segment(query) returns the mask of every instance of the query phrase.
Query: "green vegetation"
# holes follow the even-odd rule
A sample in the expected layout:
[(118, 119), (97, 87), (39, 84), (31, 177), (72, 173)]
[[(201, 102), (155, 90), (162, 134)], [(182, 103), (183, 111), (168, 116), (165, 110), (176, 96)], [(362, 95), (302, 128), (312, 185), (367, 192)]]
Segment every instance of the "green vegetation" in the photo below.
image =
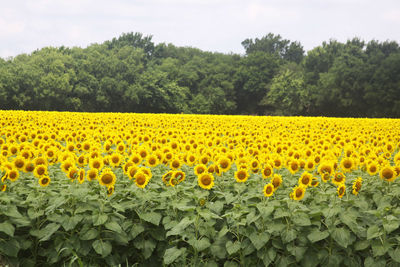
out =
[(175, 46), (171, 44), (154, 44), (151, 37), (136, 33), (128, 33), (109, 41), (83, 48), (49, 47), (38, 50), (29, 55), (22, 54), (10, 59), (0, 59), (0, 109), (136, 112), (236, 114), (319, 115), (330, 116), (373, 117), (400, 117), (400, 49), (398, 43), (371, 41), (367, 43), (356, 38), (343, 43), (331, 40), (305, 53), (300, 43), (284, 39), (279, 35), (269, 34), (259, 39), (247, 39), (242, 42), (245, 51), (244, 55), (205, 52), (195, 48)]

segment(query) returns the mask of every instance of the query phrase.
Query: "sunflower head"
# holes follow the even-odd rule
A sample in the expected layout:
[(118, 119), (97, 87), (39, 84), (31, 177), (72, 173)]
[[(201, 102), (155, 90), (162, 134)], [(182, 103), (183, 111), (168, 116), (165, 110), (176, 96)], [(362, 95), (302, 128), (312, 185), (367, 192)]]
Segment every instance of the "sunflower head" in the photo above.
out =
[(237, 182), (241, 183), (246, 182), (249, 176), (248, 171), (245, 169), (240, 169), (236, 171), (234, 175), (236, 179)]
[(342, 198), (344, 195), (346, 190), (346, 186), (344, 184), (340, 184), (337, 188), (337, 193), (339, 198)]
[(209, 190), (210, 189), (214, 186), (214, 178), (212, 174), (204, 172), (198, 176), (198, 183), (201, 188)]
[(137, 187), (144, 189), (147, 184), (149, 180), (149, 178), (144, 172), (140, 171), (138, 171), (134, 176), (134, 180)]
[(266, 197), (271, 197), (273, 194), (275, 190), (275, 187), (270, 183), (266, 185), (265, 185), (263, 190), (265, 198)]
[(279, 174), (274, 174), (272, 180), (271, 179), (271, 184), (274, 186), (275, 190), (282, 184), (283, 180), (282, 181), (282, 176)]
[(43, 176), (43, 177), (39, 179), (39, 185), (43, 187), (44, 187), (48, 186), (51, 180), (49, 176)]
[(311, 186), (311, 185), (313, 178), (312, 174), (308, 173), (310, 172), (305, 171), (300, 177), (298, 181), (299, 185), (301, 185), (305, 187)]
[(98, 170), (96, 169), (89, 169), (89, 171), (87, 173), (87, 180), (90, 181), (96, 180), (98, 177)]
[(297, 200), (297, 201), (302, 200), (305, 194), (306, 189), (302, 186), (296, 186), (293, 190), (291, 194), (290, 195), (292, 199)]
[(99, 177), (99, 182), (101, 185), (109, 187), (114, 185), (116, 181), (116, 177), (115, 175), (110, 168), (104, 168), (102, 172)]
[(396, 177), (396, 173), (393, 167), (388, 165), (382, 168), (380, 172), (380, 178), (386, 181), (390, 182), (394, 181)]

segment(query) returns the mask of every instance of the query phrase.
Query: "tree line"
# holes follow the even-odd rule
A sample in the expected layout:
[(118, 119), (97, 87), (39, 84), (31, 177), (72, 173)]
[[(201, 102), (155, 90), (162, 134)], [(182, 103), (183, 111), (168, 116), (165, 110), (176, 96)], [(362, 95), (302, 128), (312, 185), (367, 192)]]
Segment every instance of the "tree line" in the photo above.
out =
[(381, 42), (374, 40), (367, 43), (355, 37), (344, 44), (333, 39), (305, 53), (301, 43), (291, 41), (270, 33), (261, 38), (247, 39), (242, 42), (245, 54), (230, 54), (207, 52), (193, 47), (180, 47), (170, 44), (152, 42), (152, 37), (137, 33), (127, 33), (100, 44), (92, 44), (86, 48), (72, 47), (48, 47), (6, 59), (0, 58), (0, 109), (46, 110), (100, 112), (133, 112), (223, 114), (295, 115), (366, 117), (400, 117), (400, 45), (394, 41)]

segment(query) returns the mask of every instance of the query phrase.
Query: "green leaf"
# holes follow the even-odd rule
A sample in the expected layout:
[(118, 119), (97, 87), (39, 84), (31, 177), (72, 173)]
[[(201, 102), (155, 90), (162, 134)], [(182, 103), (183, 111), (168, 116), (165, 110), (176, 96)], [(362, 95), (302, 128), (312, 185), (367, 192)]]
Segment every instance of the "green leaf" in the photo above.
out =
[(108, 217), (106, 214), (101, 214), (97, 213), (92, 216), (93, 224), (95, 226), (103, 225), (107, 221)]
[(111, 252), (112, 250), (112, 246), (109, 241), (108, 241), (97, 240), (92, 243), (92, 246), (96, 252), (96, 253), (100, 255), (104, 258), (108, 256)]
[(75, 216), (68, 217), (70, 216), (64, 216), (66, 217), (62, 223), (63, 228), (67, 231), (74, 229), (76, 226), (83, 218), (81, 215), (75, 215)]
[(141, 219), (148, 222), (158, 226), (162, 217), (162, 215), (158, 213), (154, 212), (151, 212), (147, 213), (142, 213), (138, 214)]
[(2, 232), (12, 237), (14, 236), (15, 227), (10, 223), (8, 222), (2, 222), (4, 223), (0, 223), (0, 232)]
[(400, 248), (399, 246), (394, 250), (389, 250), (388, 254), (390, 255), (390, 256), (395, 262), (400, 263)]
[(153, 251), (156, 246), (156, 242), (155, 242), (152, 240), (145, 240), (144, 242), (143, 251), (143, 255), (145, 259), (151, 258), (149, 257), (151, 256)]
[(297, 236), (297, 232), (293, 229), (289, 229), (285, 231), (282, 234), (282, 240), (284, 243), (288, 243), (294, 240)]
[(19, 243), (14, 239), (12, 239), (8, 241), (0, 240), (0, 255), (5, 255), (13, 257), (17, 257), (18, 253), (20, 249)]
[(357, 240), (359, 241), (355, 242), (354, 247), (356, 251), (364, 250), (365, 249), (369, 247), (371, 242), (372, 241), (364, 240)]
[(271, 217), (270, 215), (273, 213), (274, 209), (274, 207), (273, 206), (269, 206), (265, 207), (266, 206), (257, 205), (258, 211), (259, 209), (260, 214), (264, 220), (270, 219)]
[(118, 233), (122, 233), (123, 231), (119, 224), (113, 221), (112, 221), (107, 223), (106, 222), (105, 227), (108, 229)]
[(235, 253), (240, 249), (241, 245), (239, 241), (231, 242), (233, 241), (228, 241), (226, 244), (226, 248), (229, 255), (231, 255)]
[(307, 237), (310, 241), (310, 242), (314, 243), (322, 240), (328, 237), (329, 236), (329, 232), (327, 231), (322, 231), (322, 232), (317, 229), (313, 230)]
[(333, 230), (332, 234), (332, 238), (341, 246), (345, 248), (351, 243), (350, 240), (350, 233), (347, 229), (343, 228), (337, 228)]
[(188, 217), (184, 217), (182, 220), (169, 231), (166, 234), (167, 237), (173, 235), (180, 235), (185, 232), (185, 229), (194, 222), (194, 221), (193, 217), (192, 219)]
[(60, 225), (56, 223), (51, 223), (47, 225), (45, 225), (47, 226), (40, 230), (40, 235), (37, 237), (41, 239), (38, 241), (45, 241), (49, 240), (52, 235), (59, 229)]
[(98, 236), (98, 232), (97, 230), (92, 228), (93, 229), (90, 229), (79, 237), (81, 238), (79, 239), (84, 240), (89, 240), (96, 239)]
[(368, 240), (378, 237), (383, 234), (380, 231), (379, 227), (376, 225), (372, 225), (374, 226), (369, 227), (367, 231), (367, 238)]
[(383, 242), (382, 244), (381, 240), (377, 239), (378, 240), (372, 240), (371, 245), (374, 258), (375, 257), (383, 256), (384, 255), (388, 252), (391, 247), (389, 243), (387, 242)]
[(130, 234), (132, 239), (136, 238), (136, 236), (137, 236), (145, 230), (144, 226), (140, 224), (134, 224), (132, 227)]
[(211, 245), (208, 239), (208, 238), (205, 237), (198, 240), (196, 239), (192, 242), (190, 242), (193, 247), (199, 252), (204, 250), (208, 248)]
[(274, 215), (274, 219), (282, 218), (285, 217), (289, 217), (290, 215), (291, 214), (287, 211), (281, 208), (279, 208), (275, 211)]
[(268, 242), (270, 238), (270, 234), (268, 232), (264, 232), (260, 233), (253, 232), (249, 237), (250, 240), (256, 249), (259, 250)]
[(224, 235), (223, 237), (219, 238), (211, 245), (210, 250), (211, 254), (214, 256), (215, 256), (220, 259), (225, 259), (227, 252), (225, 245), (227, 243), (227, 239)]
[(391, 220), (387, 222), (384, 222), (383, 225), (384, 229), (388, 234), (392, 232), (398, 228), (399, 228), (400, 224), (398, 220)]
[(311, 225), (311, 222), (307, 214), (302, 212), (297, 212), (293, 214), (292, 219), (293, 223), (299, 226), (307, 226)]
[(186, 248), (181, 248), (179, 249), (175, 247), (174, 247), (166, 250), (163, 258), (164, 264), (168, 265), (172, 263), (183, 254), (186, 252)]

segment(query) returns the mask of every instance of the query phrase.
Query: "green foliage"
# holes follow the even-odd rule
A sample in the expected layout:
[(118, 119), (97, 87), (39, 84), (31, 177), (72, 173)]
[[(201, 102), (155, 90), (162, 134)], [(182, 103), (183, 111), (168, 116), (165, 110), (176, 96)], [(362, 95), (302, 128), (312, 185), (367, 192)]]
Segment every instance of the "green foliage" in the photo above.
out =
[[(218, 178), (218, 185), (209, 191), (201, 189), (194, 174), (189, 170), (186, 180), (175, 187), (166, 187), (161, 180), (163, 169), (161, 165), (155, 169), (152, 181), (145, 189), (138, 188), (119, 170), (115, 193), (108, 198), (105, 189), (96, 182), (86, 182), (81, 185), (72, 183), (59, 172), (54, 174), (51, 185), (41, 189), (34, 177), (26, 176), (9, 185), (8, 190), (0, 194), (0, 259), (12, 265), (37, 265), (46, 266), (67, 264), (84, 266), (125, 265), (155, 266), (166, 265), (210, 265), (214, 266), (231, 265), (259, 266), (270, 265), (300, 265), (311, 266), (324, 265), (347, 266), (378, 265), (395, 265), (399, 263), (400, 210), (398, 196), (399, 188), (398, 183), (386, 184), (380, 179), (366, 179), (359, 196), (353, 196), (348, 188), (345, 197), (338, 199), (334, 185), (322, 183), (319, 188), (308, 188), (304, 199), (299, 202), (287, 198), (300, 174), (285, 179), (272, 198), (263, 197), (262, 189), (266, 181), (258, 174), (252, 174), (246, 184), (237, 184), (233, 178), (233, 169)], [(360, 174), (354, 173), (346, 179), (347, 187), (351, 188), (352, 179)], [(284, 177), (291, 175), (287, 170), (280, 170)]]
[(374, 40), (367, 43), (357, 38), (350, 39), (345, 43), (331, 40), (305, 53), (301, 44), (271, 33), (259, 38), (243, 40), (242, 44), (246, 55), (213, 53), (190, 47), (177, 47), (172, 44), (154, 44), (151, 37), (138, 33), (125, 33), (101, 44), (93, 44), (85, 48), (47, 47), (28, 54), (22, 54), (6, 60), (0, 58), (0, 109), (9, 109), (105, 112), (199, 113), (206, 114), (267, 114), (372, 117), (400, 117), (400, 46), (394, 41), (379, 42)]

